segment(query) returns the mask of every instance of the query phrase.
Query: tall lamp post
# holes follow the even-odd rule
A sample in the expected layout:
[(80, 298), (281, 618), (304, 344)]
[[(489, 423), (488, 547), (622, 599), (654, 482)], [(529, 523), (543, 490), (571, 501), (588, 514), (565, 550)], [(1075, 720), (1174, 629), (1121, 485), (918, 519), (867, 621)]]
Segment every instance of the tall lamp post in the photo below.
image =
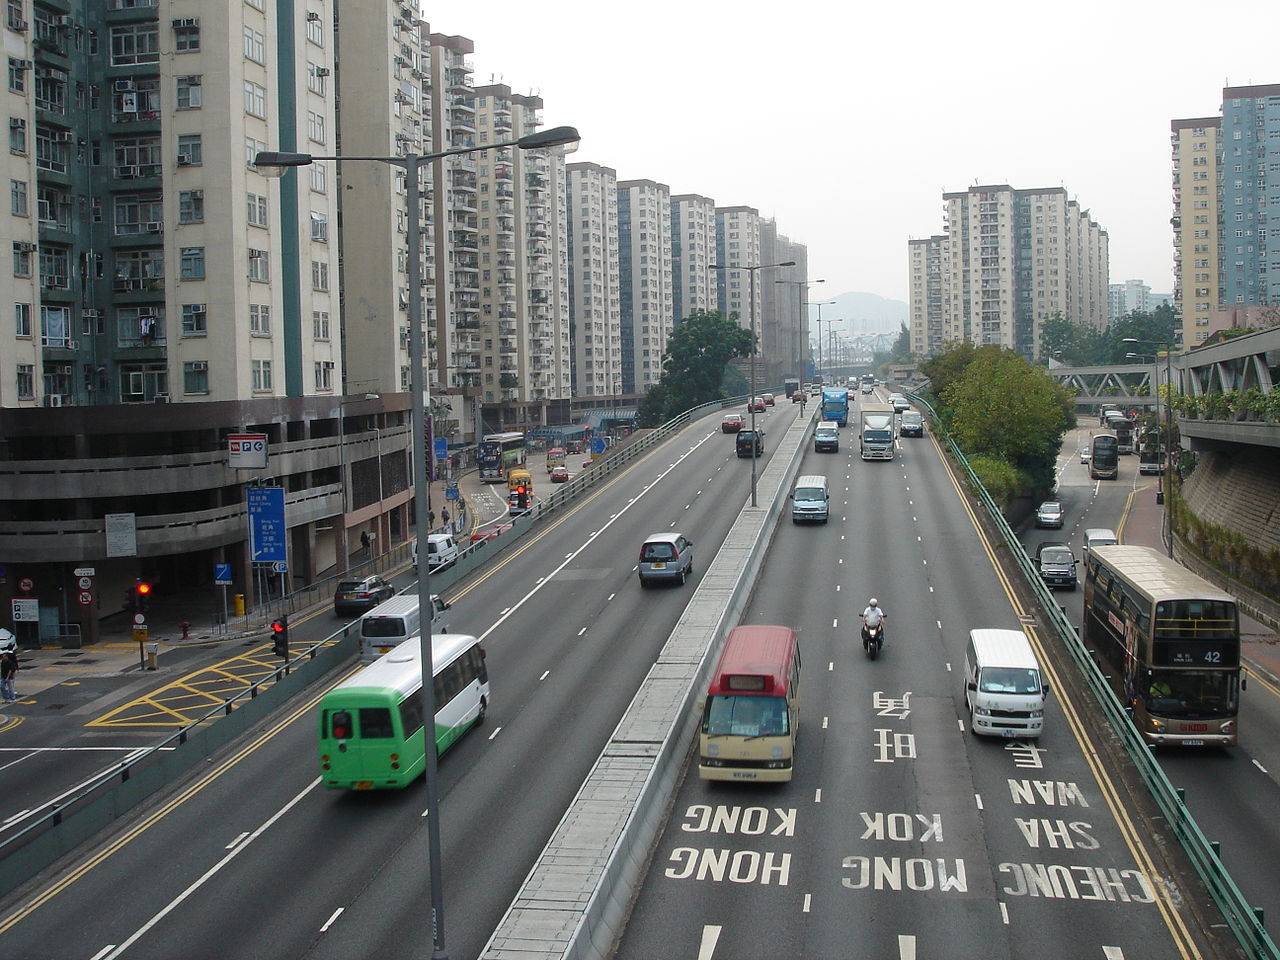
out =
[[(282, 177), (289, 167), (306, 166), (317, 160), (372, 161), (402, 168), (406, 172), (407, 236), (409, 302), (408, 306), (411, 389), (412, 473), (414, 481), (415, 535), (424, 557), (429, 534), (425, 399), (426, 393), (425, 365), (426, 361), (421, 298), (421, 212), (419, 182), (421, 166), (442, 158), (513, 146), (522, 149), (538, 149), (574, 143), (581, 139), (573, 127), (556, 127), (504, 142), (475, 146), (465, 146), (430, 153), (399, 156), (318, 156), (300, 153), (263, 151), (256, 155), (254, 164), (264, 176)], [(432, 640), (428, 617), (420, 636), (420, 659), (423, 676), (421, 692), (426, 768), (429, 874), (431, 893), (432, 960), (448, 960), (445, 947), (442, 874), (438, 806), (436, 750), (434, 744), (435, 697), (431, 680)], [(431, 611), (428, 565), (422, 563), (418, 578), (419, 610)]]
[[(827, 349), (824, 345), (822, 333), (822, 306), (836, 304), (835, 300), (826, 301), (808, 302), (807, 306), (818, 306), (818, 316), (816, 320), (818, 328), (819, 366), (819, 379), (823, 380), (822, 367), (826, 365), (828, 360)], [(834, 318), (827, 320), (829, 337)]]
[[(1159, 426), (1157, 432), (1160, 446), (1157, 451), (1161, 453), (1162, 473), (1157, 475), (1157, 504), (1164, 504), (1163, 519), (1163, 535), (1168, 557), (1173, 558), (1172, 539), (1173, 534), (1170, 518), (1170, 507), (1163, 484), (1164, 474), (1172, 470), (1170, 442), (1172, 440), (1171, 417), (1172, 396), (1169, 401), (1164, 404), (1164, 437), (1160, 437)], [(1171, 366), (1172, 345), (1169, 341), (1151, 340), (1128, 337), (1122, 338), (1121, 342), (1134, 345), (1143, 344), (1164, 349), (1166, 365), (1166, 386), (1172, 391)], [(1156, 410), (1157, 423), (1161, 421), (1160, 410), (1161, 406), (1158, 362), (1159, 356), (1158, 352), (1152, 357), (1155, 386)], [(1135, 357), (1139, 355), (1130, 353), (1127, 357)]]
[[(807, 346), (807, 337), (803, 335), (807, 326), (805, 322), (804, 310), (807, 303), (808, 287), (815, 284), (825, 283), (825, 279), (815, 280), (775, 280), (775, 284), (791, 284), (796, 286), (800, 296), (799, 305), (799, 312), (797, 316), (797, 345), (802, 342)], [(796, 350), (796, 360), (803, 365), (804, 352), (801, 348)], [(802, 381), (806, 379), (798, 369), (795, 373)]]
[(731, 265), (711, 264), (709, 269), (718, 270), (738, 269), (748, 271), (750, 280), (749, 293), (750, 298), (749, 305), (750, 330), (752, 338), (752, 349), (749, 366), (749, 408), (753, 448), (751, 478), (751, 507), (757, 507), (757, 458), (762, 451), (755, 425), (755, 360), (757, 349), (757, 340), (755, 328), (755, 277), (756, 271), (769, 268), (794, 266), (796, 261), (785, 261), (781, 263), (748, 265)]

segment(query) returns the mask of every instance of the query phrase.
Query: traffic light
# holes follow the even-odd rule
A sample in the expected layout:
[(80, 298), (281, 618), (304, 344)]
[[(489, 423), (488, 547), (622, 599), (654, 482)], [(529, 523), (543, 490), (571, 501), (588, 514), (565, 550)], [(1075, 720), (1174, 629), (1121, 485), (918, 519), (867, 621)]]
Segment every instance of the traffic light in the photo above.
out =
[(288, 659), (288, 625), (286, 615), (272, 621), (271, 627), (273, 638), (273, 654), (284, 659)]
[(526, 487), (522, 485), (517, 487), (516, 495), (517, 509), (524, 510), (528, 508), (528, 491)]
[(146, 613), (149, 609), (149, 603), (151, 591), (151, 587), (149, 583), (142, 581), (138, 581), (134, 588), (134, 611), (138, 613)]

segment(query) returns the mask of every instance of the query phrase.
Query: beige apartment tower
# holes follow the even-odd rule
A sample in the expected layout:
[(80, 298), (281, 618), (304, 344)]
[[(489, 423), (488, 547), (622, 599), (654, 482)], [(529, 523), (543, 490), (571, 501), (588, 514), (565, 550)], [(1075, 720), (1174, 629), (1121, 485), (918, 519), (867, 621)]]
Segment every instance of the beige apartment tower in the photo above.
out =
[(717, 309), (717, 279), (709, 267), (716, 262), (716, 203), (710, 198), (694, 194), (682, 194), (671, 197), (672, 276), (674, 317), (676, 324), (696, 311)]
[(1171, 124), (1171, 139), (1174, 210), (1172, 219), (1174, 247), (1174, 306), (1181, 323), (1181, 343), (1184, 348), (1191, 348), (1203, 342), (1209, 335), (1211, 316), (1219, 307), (1220, 269), (1219, 144), (1221, 117), (1173, 120)]
[(593, 163), (575, 162), (566, 165), (568, 235), (569, 239), (570, 319), (573, 355), (573, 382), (575, 396), (613, 396), (622, 393), (621, 302), (618, 232), (618, 196), (616, 170)]
[(660, 379), (666, 342), (674, 324), (672, 236), (672, 208), (669, 186), (650, 180), (630, 180), (617, 183), (619, 255), (622, 393), (627, 394), (643, 393)]

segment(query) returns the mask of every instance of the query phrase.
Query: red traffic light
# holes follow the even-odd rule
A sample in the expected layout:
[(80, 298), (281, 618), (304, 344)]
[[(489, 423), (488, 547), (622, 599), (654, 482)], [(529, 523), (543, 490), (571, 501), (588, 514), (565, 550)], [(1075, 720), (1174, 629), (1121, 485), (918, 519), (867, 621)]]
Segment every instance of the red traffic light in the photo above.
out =
[(271, 626), (272, 630), (275, 634), (280, 634), (285, 632), (286, 628), (284, 624), (281, 621), (277, 620), (272, 622)]
[(151, 588), (149, 584), (140, 582), (136, 586), (137, 593), (141, 596), (146, 596), (151, 592)]

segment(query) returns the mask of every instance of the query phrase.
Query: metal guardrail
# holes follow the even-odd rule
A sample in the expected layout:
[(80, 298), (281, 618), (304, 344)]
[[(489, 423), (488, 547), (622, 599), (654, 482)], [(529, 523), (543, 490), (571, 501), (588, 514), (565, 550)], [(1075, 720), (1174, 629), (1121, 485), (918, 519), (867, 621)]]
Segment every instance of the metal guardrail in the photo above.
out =
[(1186, 805), (1183, 792), (1173, 786), (1154, 758), (1151, 747), (1145, 743), (1071, 623), (1039, 575), (1011, 527), (974, 472), (961, 448), (943, 427), (937, 413), (923, 396), (907, 393), (914, 404), (928, 411), (936, 433), (961, 467), (970, 486), (998, 530), (1064, 646), (1071, 655), (1178, 840), (1242, 948), (1258, 960), (1280, 960), (1280, 951), (1220, 860), (1213, 845), (1205, 837)]

